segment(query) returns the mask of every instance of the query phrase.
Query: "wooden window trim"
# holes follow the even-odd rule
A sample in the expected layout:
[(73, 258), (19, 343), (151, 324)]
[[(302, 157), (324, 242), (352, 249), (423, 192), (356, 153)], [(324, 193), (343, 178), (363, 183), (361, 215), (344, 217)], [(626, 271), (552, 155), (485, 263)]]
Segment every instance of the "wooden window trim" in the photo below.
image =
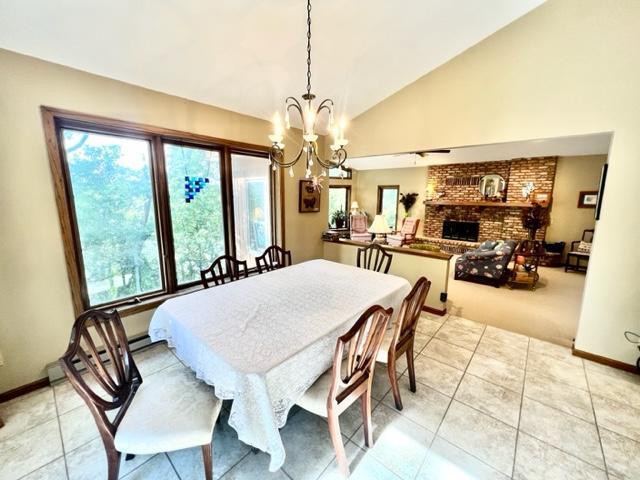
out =
[[(164, 142), (204, 147), (219, 150), (221, 155), (223, 201), (228, 199), (224, 207), (225, 246), (228, 252), (235, 249), (232, 208), (232, 179), (229, 171), (232, 152), (268, 158), (268, 147), (160, 127), (42, 106), (41, 111), (47, 151), (51, 170), (73, 306), (75, 315), (79, 315), (88, 308), (88, 296), (86, 291), (78, 231), (70, 185), (69, 171), (66, 165), (62, 142), (59, 135), (61, 128), (79, 128), (98, 133), (119, 135), (149, 140), (151, 150), (151, 170), (163, 288), (161, 292), (151, 292), (132, 298), (95, 306), (99, 308), (117, 308), (122, 315), (129, 315), (155, 308), (166, 299), (200, 289), (196, 282), (178, 287), (175, 272), (170, 214), (168, 200), (163, 146)], [(270, 173), (270, 200), (272, 212), (272, 236), (274, 243), (278, 242), (276, 212), (280, 210), (280, 241), (284, 245), (284, 188), (282, 171), (278, 179), (275, 171)], [(280, 190), (277, 203), (276, 188)]]
[(377, 196), (377, 202), (376, 213), (381, 215), (382, 211), (382, 195), (384, 189), (394, 189), (398, 192), (397, 194), (398, 200), (395, 207), (396, 212), (395, 216), (396, 220), (396, 225), (390, 226), (394, 232), (397, 228), (398, 214), (398, 207), (400, 192), (400, 185), (378, 185)]

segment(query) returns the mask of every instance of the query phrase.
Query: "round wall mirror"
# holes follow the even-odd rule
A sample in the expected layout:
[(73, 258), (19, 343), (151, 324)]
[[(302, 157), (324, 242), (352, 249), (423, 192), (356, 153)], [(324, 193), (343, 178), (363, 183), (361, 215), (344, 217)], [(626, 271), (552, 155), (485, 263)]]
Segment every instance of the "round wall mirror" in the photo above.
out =
[(505, 190), (506, 183), (504, 179), (501, 175), (495, 174), (484, 175), (480, 180), (479, 185), (479, 190), (482, 195), (490, 198), (493, 197), (499, 196), (501, 191)]

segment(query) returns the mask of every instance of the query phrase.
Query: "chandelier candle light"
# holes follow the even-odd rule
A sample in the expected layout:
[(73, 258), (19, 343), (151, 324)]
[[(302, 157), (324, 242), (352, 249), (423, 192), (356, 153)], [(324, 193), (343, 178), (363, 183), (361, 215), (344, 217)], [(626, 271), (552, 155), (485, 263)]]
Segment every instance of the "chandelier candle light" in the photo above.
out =
[[(293, 167), (303, 156), (306, 161), (306, 169), (305, 178), (312, 178), (312, 168), (316, 164), (323, 168), (319, 176), (326, 176), (326, 169), (337, 168), (343, 178), (345, 173), (342, 168), (347, 158), (347, 153), (344, 147), (348, 144), (348, 140), (344, 137), (346, 122), (343, 117), (337, 125), (334, 118), (334, 102), (330, 99), (324, 99), (316, 108), (312, 102), (316, 97), (311, 91), (311, 1), (307, 0), (307, 86), (306, 93), (301, 96), (302, 102), (298, 101), (295, 97), (287, 97), (285, 101), (284, 128), (279, 112), (275, 114), (273, 120), (273, 133), (269, 135), (269, 139), (272, 143), (269, 154), (273, 171), (277, 170), (277, 166), (289, 169), (289, 176), (294, 177)], [(290, 129), (290, 113), (291, 109), (299, 114), (303, 127), (303, 139), (302, 146), (296, 157), (289, 161), (285, 161), (284, 148), (284, 129)], [(324, 111), (328, 116), (328, 127), (333, 137), (333, 142), (330, 147), (332, 153), (330, 159), (323, 159), (319, 156), (317, 142), (318, 136), (315, 132), (316, 121)]]

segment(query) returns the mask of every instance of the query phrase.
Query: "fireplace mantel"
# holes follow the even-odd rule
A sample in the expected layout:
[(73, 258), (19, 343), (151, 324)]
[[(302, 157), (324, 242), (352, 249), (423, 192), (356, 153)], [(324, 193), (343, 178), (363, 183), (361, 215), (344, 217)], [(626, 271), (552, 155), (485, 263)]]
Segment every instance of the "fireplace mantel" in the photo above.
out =
[(459, 206), (482, 207), (505, 208), (533, 208), (534, 204), (527, 202), (504, 202), (482, 201), (465, 201), (443, 200), (435, 200), (431, 201), (426, 201), (423, 203), (427, 206)]

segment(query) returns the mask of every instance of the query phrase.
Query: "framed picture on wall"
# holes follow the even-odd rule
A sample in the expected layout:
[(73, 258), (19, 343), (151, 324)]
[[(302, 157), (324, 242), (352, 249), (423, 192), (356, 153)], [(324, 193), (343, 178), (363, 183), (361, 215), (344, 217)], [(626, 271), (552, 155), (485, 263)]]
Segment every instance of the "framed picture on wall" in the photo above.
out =
[(320, 211), (320, 191), (314, 188), (312, 180), (300, 180), (299, 187), (299, 213), (314, 213)]
[(598, 191), (582, 191), (579, 193), (578, 204), (578, 208), (596, 208), (598, 201)]

